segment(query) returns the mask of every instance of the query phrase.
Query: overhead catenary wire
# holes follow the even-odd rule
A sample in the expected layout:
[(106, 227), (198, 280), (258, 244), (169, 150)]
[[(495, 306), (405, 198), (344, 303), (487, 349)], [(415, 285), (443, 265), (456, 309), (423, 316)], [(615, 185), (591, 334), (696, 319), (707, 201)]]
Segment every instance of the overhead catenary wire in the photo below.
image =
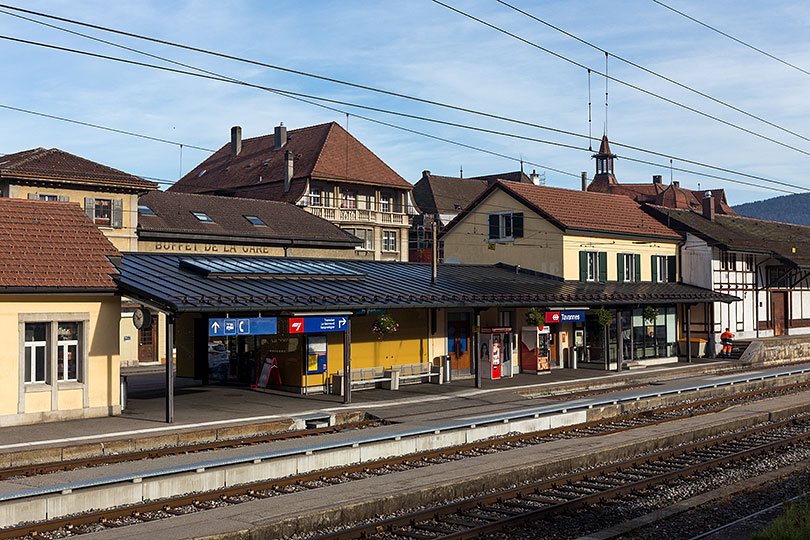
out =
[[(587, 138), (590, 146), (591, 134), (586, 135), (529, 122), (493, 114), (416, 97), (324, 76), (247, 59), (159, 39), (57, 16), (7, 5), (0, 3), (0, 8), (3, 8), (70, 23), (99, 30), (201, 53), (287, 72), (345, 85), (437, 106), (527, 126), (576, 137)], [(765, 177), (713, 166), (685, 158), (645, 149), (613, 140), (614, 147), (622, 147), (627, 149), (650, 154), (699, 166), (739, 175), (758, 180), (769, 182)], [(750, 131), (720, 119), (716, 120), (733, 126), (804, 154), (810, 155), (810, 153)], [(543, 48), (518, 36), (510, 34), (514, 37), (528, 43), (562, 59), (584, 68), (591, 72), (589, 68), (563, 56)], [(312, 99), (317, 99), (391, 114), (395, 113), (374, 108), (364, 107), (354, 104), (312, 96)], [(313, 103), (292, 92), (284, 92), (289, 97), (297, 96), (299, 100), (322, 107), (329, 108), (321, 104)], [(46, 23), (0, 10), (1, 12), (37, 23), (52, 26)], [(631, 85), (632, 87), (683, 107), (686, 106)], [(436, 0), (432, 0), (437, 3), (473, 19), (478, 20), (471, 16)], [(479, 21), (502, 32), (509, 33), (490, 24), (479, 20)], [(611, 76), (610, 79), (623, 84), (630, 85)], [(802, 186), (791, 186), (797, 189), (807, 189)], [(607, 75), (594, 71), (597, 75), (604, 75), (607, 80)], [(283, 91), (270, 89), (270, 91), (278, 93)], [(555, 170), (548, 167), (540, 166), (549, 170)], [(56, 29), (63, 29), (56, 25)], [(95, 38), (91, 38), (100, 41), (105, 41)], [(338, 110), (338, 112), (344, 113), (345, 111)], [(367, 118), (363, 119), (374, 121)]]
[[(670, 104), (746, 133), (775, 144), (809, 156), (810, 152), (736, 124), (700, 110), (634, 84), (590, 68), (596, 74), (622, 85)], [(438, 0), (430, 0), (433, 2), (472, 20), (540, 50), (555, 57), (585, 70), (589, 69), (589, 67), (577, 61), (555, 52), (534, 42), (457, 8)]]
[[(760, 116), (747, 111), (676, 80), (616, 54), (610, 51), (610, 57), (626, 64), (704, 98), (789, 134), (810, 142), (810, 138), (768, 120)], [(578, 36), (544, 20), (503, 0), (495, 0), (501, 4), (529, 18), (607, 55), (608, 51)], [(657, 0), (651, 0), (665, 7), (672, 9)], [(810, 76), (810, 72), (805, 72)]]
[(810, 75), (810, 71), (804, 69), (779, 57), (738, 38), (702, 21), (664, 3), (658, 0), (652, 0), (653, 2), (706, 28), (759, 53), (800, 72), (806, 75)]
[[(4, 35), (0, 35), (0, 39), (98, 58), (200, 78), (234, 84), (307, 100), (315, 100), (367, 110), (462, 129), (571, 149), (583, 151), (592, 151), (575, 145), (475, 126), (397, 111), (308, 94), (275, 88), (224, 77), (188, 71), (122, 58)], [(754, 179), (764, 182), (810, 192), (810, 188), (726, 168), (715, 166), (689, 159), (625, 144), (614, 142), (614, 145), (640, 152), (676, 160), (694, 165)], [(732, 179), (724, 178), (726, 181), (762, 188), (767, 186)], [(662, 167), (666, 166), (647, 161), (635, 159), (628, 156), (616, 156), (628, 160)], [(715, 178), (722, 178), (715, 175), (689, 171), (693, 174)], [(587, 136), (570, 132), (564, 132), (582, 138), (587, 138)], [(552, 128), (544, 128), (559, 132), (565, 131)], [(792, 193), (778, 188), (776, 191)], [(341, 109), (330, 109), (343, 113)], [(358, 118), (369, 119), (356, 114)], [(539, 164), (540, 168), (547, 168)]]

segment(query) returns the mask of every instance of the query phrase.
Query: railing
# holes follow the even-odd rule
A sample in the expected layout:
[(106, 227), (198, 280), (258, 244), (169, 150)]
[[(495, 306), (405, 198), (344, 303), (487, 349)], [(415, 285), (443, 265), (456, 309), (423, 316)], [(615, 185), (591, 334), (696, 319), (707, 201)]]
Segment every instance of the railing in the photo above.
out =
[(306, 209), (311, 213), (319, 217), (335, 222), (360, 222), (390, 224), (396, 225), (401, 224), (407, 224), (407, 215), (403, 213), (385, 212), (354, 208), (343, 208), (310, 206)]

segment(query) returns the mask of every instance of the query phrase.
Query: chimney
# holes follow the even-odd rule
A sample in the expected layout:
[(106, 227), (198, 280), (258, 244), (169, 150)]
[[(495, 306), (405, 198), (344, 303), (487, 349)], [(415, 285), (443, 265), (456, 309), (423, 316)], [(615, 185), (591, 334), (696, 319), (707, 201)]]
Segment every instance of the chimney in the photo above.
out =
[(702, 203), (703, 216), (707, 219), (713, 221), (715, 217), (715, 212), (714, 201), (711, 192), (707, 191), (704, 196)]
[(284, 191), (285, 193), (289, 192), (290, 188), (291, 179), (293, 178), (293, 173), (294, 157), (291, 151), (287, 150), (285, 153), (284, 183)]
[(672, 184), (675, 188), (679, 188), (679, 181), (673, 181)]
[(653, 175), (652, 180), (654, 185), (655, 184), (661, 184), (662, 182), (662, 175)]
[(586, 172), (582, 172), (581, 175), (581, 190), (583, 191), (587, 191), (588, 181), (588, 173)]
[(287, 140), (287, 136), (286, 127), (281, 122), (280, 125), (275, 127), (274, 132), (274, 150), (278, 150), (282, 148), (286, 144)]
[(531, 180), (534, 185), (540, 185), (540, 176), (533, 168), (533, 170), (530, 176)]
[(231, 129), (231, 158), (238, 156), (241, 151), (242, 141), (242, 130), (240, 126), (233, 126)]

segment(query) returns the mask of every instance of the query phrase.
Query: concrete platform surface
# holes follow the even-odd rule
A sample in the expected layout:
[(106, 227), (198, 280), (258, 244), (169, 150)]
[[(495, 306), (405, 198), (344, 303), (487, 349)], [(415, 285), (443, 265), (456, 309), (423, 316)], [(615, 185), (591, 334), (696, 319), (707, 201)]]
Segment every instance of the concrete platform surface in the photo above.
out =
[(593, 389), (697, 379), (740, 368), (728, 362), (697, 361), (691, 364), (672, 364), (619, 373), (587, 369), (559, 369), (543, 375), (520, 374), (508, 379), (483, 381), (483, 388), (476, 389), (472, 378), (459, 379), (443, 385), (425, 383), (402, 386), (397, 392), (379, 389), (353, 391), (351, 404), (343, 404), (340, 395), (300, 395), (277, 391), (261, 392), (242, 387), (210, 385), (204, 386), (193, 380), (178, 378), (175, 393), (175, 423), (165, 424), (165, 380), (159, 375), (131, 376), (127, 409), (119, 416), (0, 428), (0, 455), (28, 449), (58, 448), (109, 441), (200, 431), (328, 414), (367, 413), (398, 422), (418, 422), (491, 413), (536, 405), (538, 399), (555, 394)]

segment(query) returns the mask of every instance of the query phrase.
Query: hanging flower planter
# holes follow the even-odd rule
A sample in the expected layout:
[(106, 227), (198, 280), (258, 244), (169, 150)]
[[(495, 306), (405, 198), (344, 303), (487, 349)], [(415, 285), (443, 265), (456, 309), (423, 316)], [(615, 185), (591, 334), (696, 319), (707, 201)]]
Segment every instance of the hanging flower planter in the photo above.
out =
[(650, 306), (643, 309), (642, 316), (647, 323), (652, 324), (655, 322), (658, 316), (658, 311), (654, 308)]
[(382, 340), (383, 336), (395, 333), (398, 331), (399, 325), (389, 314), (380, 314), (372, 323), (371, 330), (378, 340)]
[(544, 325), (545, 317), (545, 312), (536, 307), (532, 307), (528, 309), (526, 315), (526, 319), (527, 325), (532, 326), (536, 326), (542, 329)]
[(600, 307), (595, 313), (596, 318), (599, 325), (605, 327), (609, 325), (613, 320), (614, 317), (612, 312), (604, 307)]

